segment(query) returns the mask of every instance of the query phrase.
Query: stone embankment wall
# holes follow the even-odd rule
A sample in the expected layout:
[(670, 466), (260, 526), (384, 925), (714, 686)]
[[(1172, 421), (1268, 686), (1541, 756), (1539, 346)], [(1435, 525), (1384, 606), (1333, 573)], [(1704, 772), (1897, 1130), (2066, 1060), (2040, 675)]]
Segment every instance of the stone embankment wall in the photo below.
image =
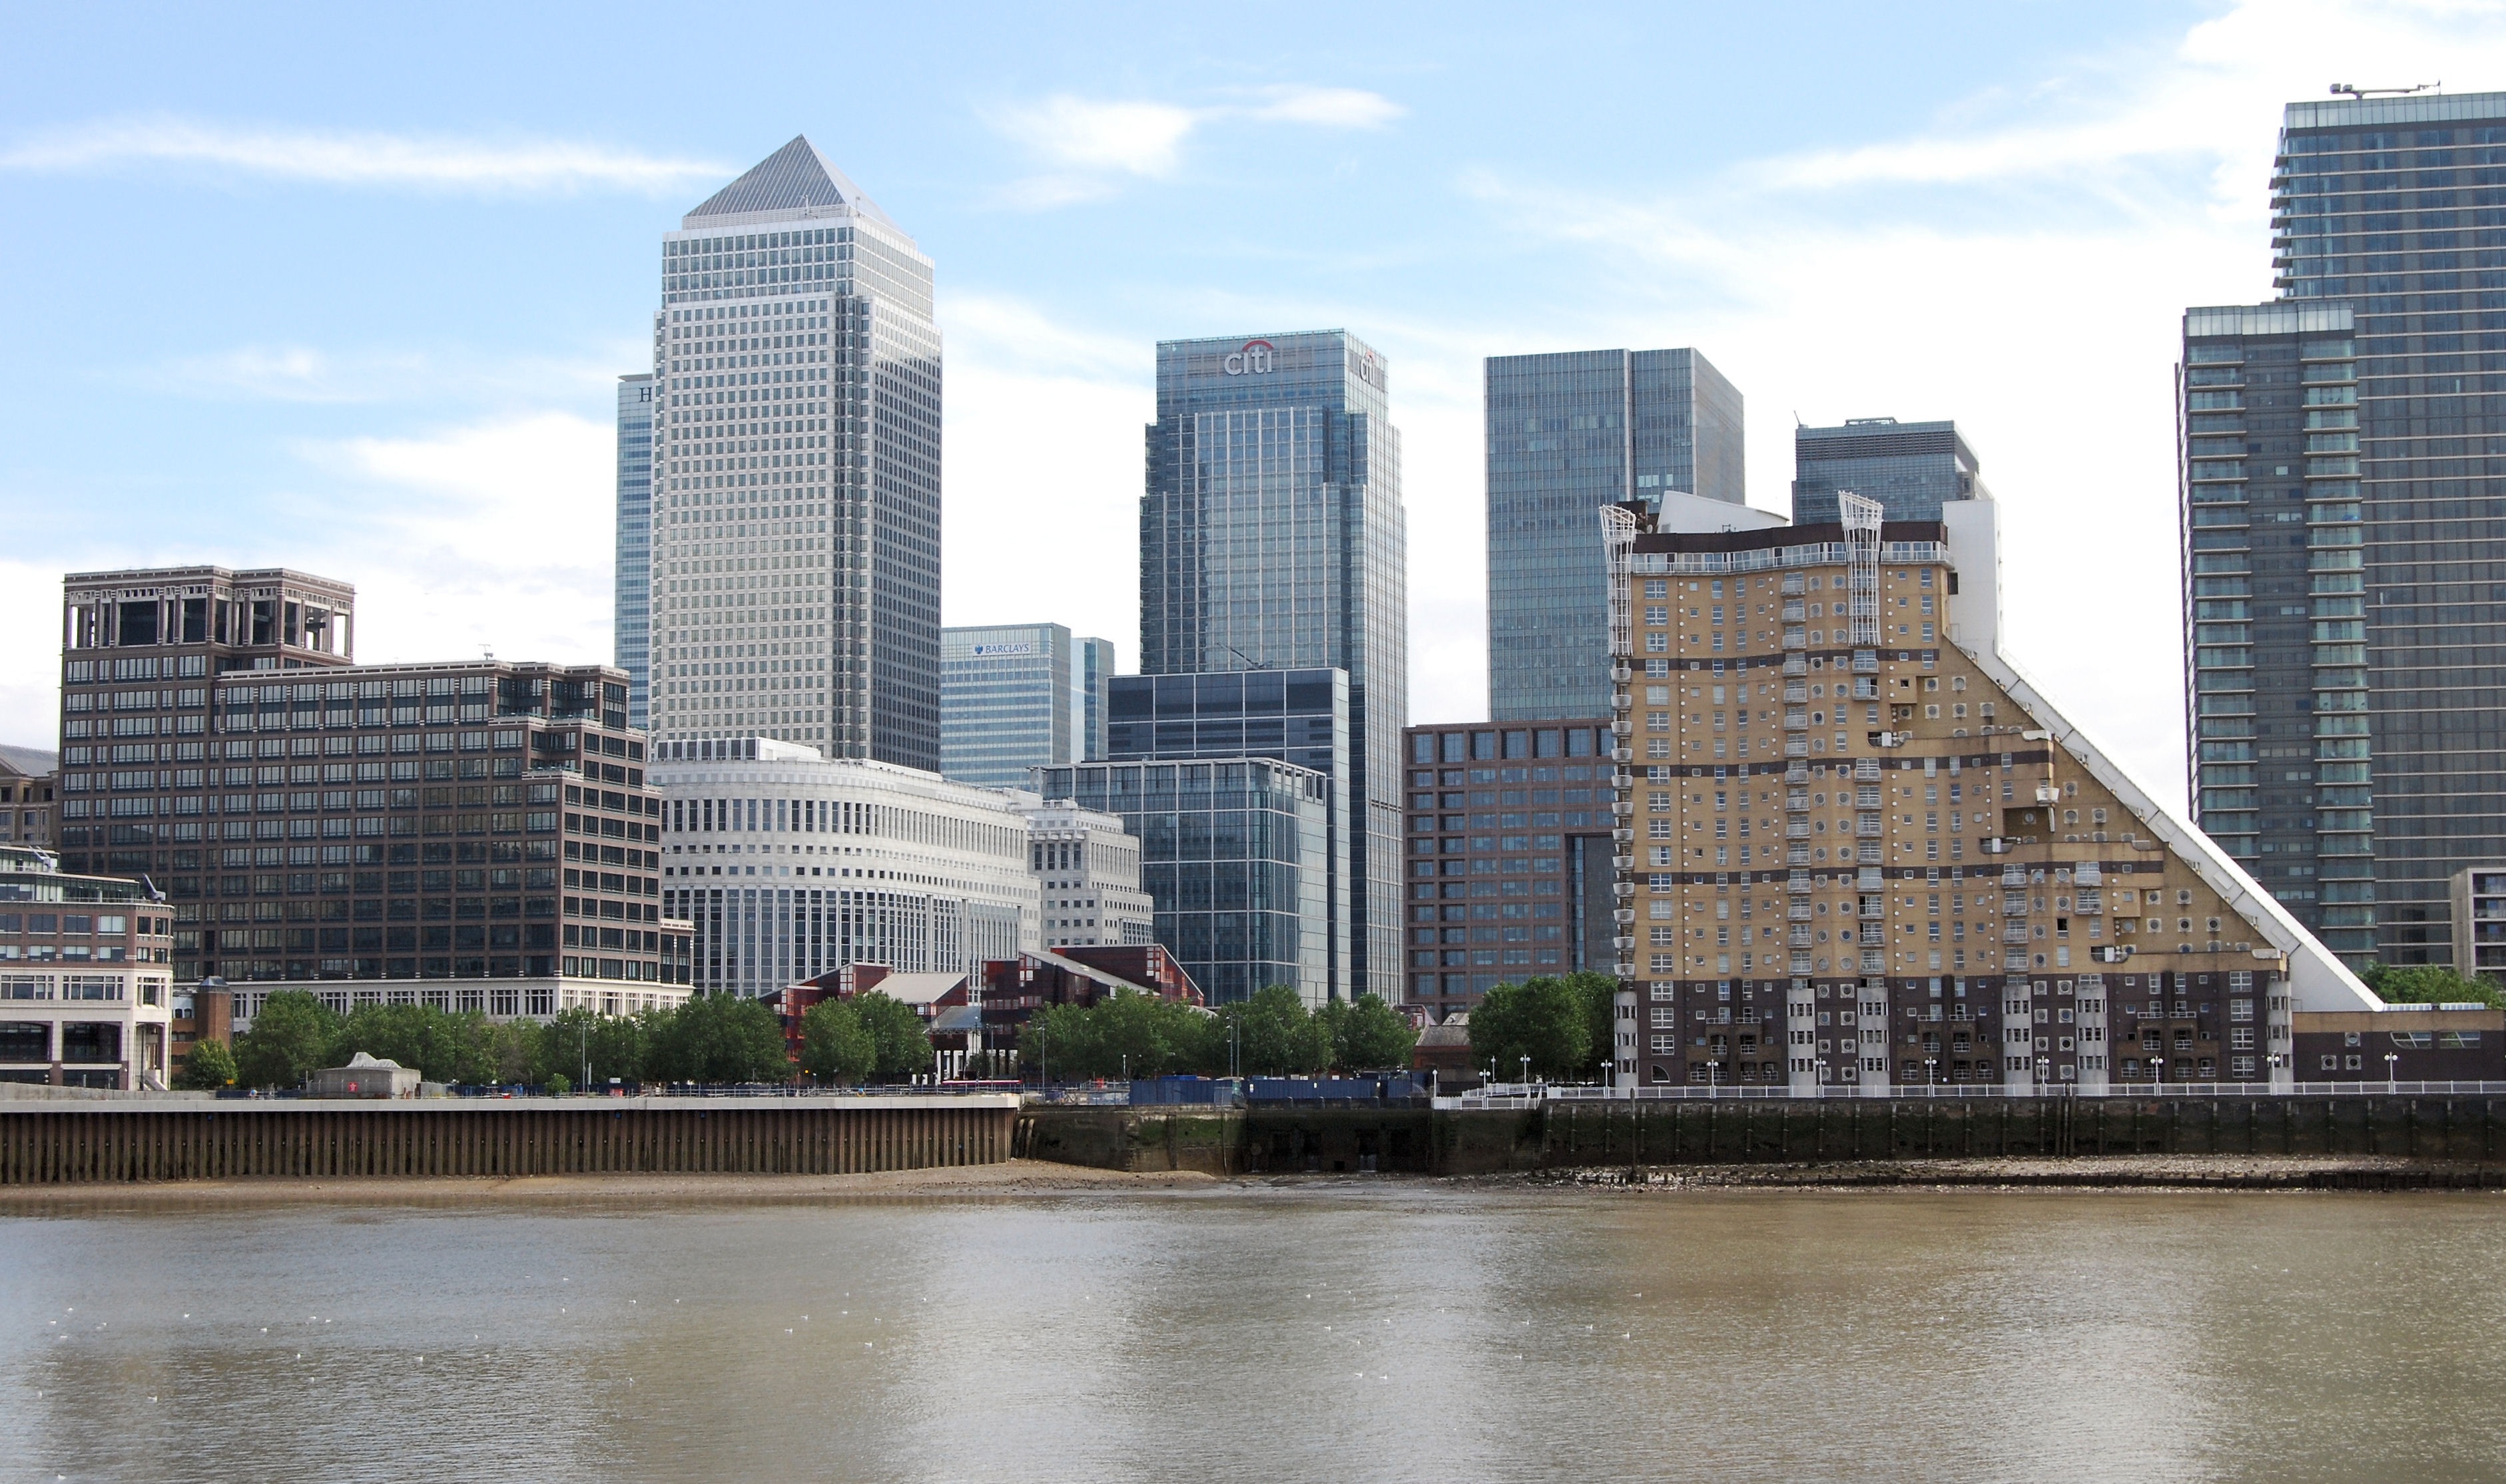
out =
[(1400, 1172), (1461, 1175), (1586, 1167), (2002, 1158), (2092, 1159), (2108, 1155), (2368, 1156), (2478, 1166), (2506, 1159), (2506, 1099), (2345, 1096), (2321, 1098), (1880, 1099), (1618, 1102), (1553, 1102), (1525, 1111), (1438, 1111), (1356, 1108), (1211, 1111), (1109, 1108), (1031, 1109), (1020, 1114), (1014, 1151), (1024, 1157), (1132, 1171), (1188, 1170), (1212, 1174)]
[(454, 1177), (648, 1173), (844, 1174), (983, 1164), (1008, 1159), (1017, 1103), (1007, 1095), (976, 1098), (674, 1098), (372, 1102), (167, 1100), (161, 1104), (0, 1106), (0, 1184), (136, 1182), (252, 1177)]

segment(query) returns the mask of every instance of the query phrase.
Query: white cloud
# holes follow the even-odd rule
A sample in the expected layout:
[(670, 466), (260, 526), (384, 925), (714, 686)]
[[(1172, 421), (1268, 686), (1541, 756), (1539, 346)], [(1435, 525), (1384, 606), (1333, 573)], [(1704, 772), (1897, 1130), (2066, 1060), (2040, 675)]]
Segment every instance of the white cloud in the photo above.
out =
[(1034, 106), (1001, 111), (995, 125), (1053, 163), (1077, 170), (1107, 170), (1153, 177), (1168, 174), (1178, 162), (1180, 146), (1199, 121), (1190, 109), (1153, 102), (1091, 100), (1065, 94), (1053, 96)]
[(1058, 93), (1037, 104), (994, 110), (989, 119), (996, 129), (1024, 146), (1054, 168), (1012, 185), (998, 195), (1003, 204), (1025, 209), (1046, 209), (1113, 195), (1118, 177), (1164, 178), (1180, 166), (1184, 146), (1195, 131), (1212, 121), (1238, 119), (1340, 128), (1378, 128), (1407, 111), (1378, 93), (1349, 88), (1283, 85), (1254, 90), (1258, 102), (1196, 108), (1152, 101), (1092, 99)]
[[(318, 486), (263, 502), (282, 518), (241, 532), (224, 547), (160, 547), (144, 531), (119, 539), (109, 550), (59, 552), (48, 568), (0, 559), (0, 632), (54, 634), (61, 572), (213, 562), (237, 567), (288, 566), (346, 581), (358, 588), (356, 654), (365, 663), (453, 659), (491, 651), (501, 657), (589, 664), (612, 659), (614, 429), (568, 413), (545, 412), (475, 422), (413, 438), (363, 438), (300, 445)], [(40, 644), (0, 645), (0, 741), (50, 748), (55, 733), (57, 675), (54, 654)], [(304, 518), (283, 518), (292, 505)]]
[(612, 656), (615, 437), (614, 428), (564, 412), (543, 412), (460, 425), (421, 438), (363, 438), (305, 446), (304, 454), (343, 488), (326, 499), (323, 523), (339, 522), (316, 568), (359, 585), (357, 656), (368, 663), (459, 657), (491, 649), (501, 657), (605, 663)]
[(1269, 121), (1297, 123), (1339, 128), (1377, 128), (1406, 114), (1407, 109), (1378, 93), (1355, 88), (1282, 86), (1260, 90), (1267, 102), (1240, 110), (1247, 117)]
[(591, 145), (547, 140), (487, 141), (437, 136), (270, 128), (257, 129), (172, 118), (108, 120), (47, 130), (0, 151), (0, 169), (56, 172), (89, 170), (139, 163), (171, 163), (341, 185), (416, 186), (443, 190), (518, 191), (610, 189), (658, 194), (723, 179), (738, 168), (712, 161), (656, 157)]
[[(2180, 312), (2189, 304), (2251, 302), (2270, 296), (2264, 190), (2282, 103), (2323, 95), (2325, 57), (2367, 82), (2506, 73), (2506, 8), (2291, 2), (2246, 5), (2193, 28), (2161, 56), (2092, 59), (2045, 88), (2015, 87), (1971, 112), (1998, 120), (1854, 149), (1737, 164), (1707, 185), (1651, 197), (1572, 194), (1537, 179), (1467, 178), (1468, 193), (1530, 207), (1507, 219), (1589, 256), (1594, 292), (1584, 305), (1475, 354), (1599, 345), (1696, 345), (1747, 395), (1752, 503), (1786, 509), (1794, 416), (1817, 425), (1862, 415), (1957, 419), (2002, 512), (2007, 645), (2076, 720), (2103, 737), (2163, 796), (2182, 796), (2183, 732), (2171, 389)], [(1414, 679), (1414, 715), (1439, 717), (1441, 696)]]
[(419, 403), (447, 398), (535, 397), (564, 385), (591, 394), (614, 384), (617, 367), (649, 352), (623, 340), (615, 357), (597, 361), (565, 362), (534, 357), (482, 356), (460, 352), (396, 350), (334, 352), (304, 345), (249, 345), (220, 352), (177, 357), (130, 373), (131, 380), (156, 390), (212, 400), (289, 402), (311, 404)]

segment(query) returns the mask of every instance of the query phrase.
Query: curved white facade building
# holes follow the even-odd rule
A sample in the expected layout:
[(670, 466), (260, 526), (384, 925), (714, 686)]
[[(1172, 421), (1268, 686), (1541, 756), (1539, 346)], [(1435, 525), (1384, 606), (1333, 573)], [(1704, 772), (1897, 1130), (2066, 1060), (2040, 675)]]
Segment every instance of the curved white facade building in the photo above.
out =
[(861, 759), (826, 760), (810, 748), (759, 737), (656, 743), (649, 777), (664, 791), (662, 911), (696, 923), (694, 985), (699, 992), (756, 995), (857, 962), (885, 964), (902, 972), (968, 972), (1040, 945), (1040, 894), (1030, 864), (1028, 814), (1039, 802), (1034, 795), (955, 784), (934, 774)]

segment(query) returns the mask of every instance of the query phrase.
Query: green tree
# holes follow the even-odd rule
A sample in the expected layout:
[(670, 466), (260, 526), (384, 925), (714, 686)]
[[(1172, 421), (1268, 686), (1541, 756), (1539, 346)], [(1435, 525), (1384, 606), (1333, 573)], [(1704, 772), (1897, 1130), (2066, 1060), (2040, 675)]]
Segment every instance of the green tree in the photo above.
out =
[(1218, 1018), (1192, 1007), (1152, 994), (1119, 990), (1090, 1007), (1051, 1006), (1031, 1018), (1020, 1034), (1020, 1055), (1025, 1065), (1040, 1065), (1045, 1075), (1061, 1079), (1129, 1076), (1138, 1078), (1225, 1069), (1225, 1035)]
[(559, 1073), (572, 1079), (584, 1077), (589, 1058), (590, 1089), (603, 1087), (613, 1078), (629, 1085), (645, 1079), (657, 1020), (667, 1021), (671, 1011), (648, 1011), (636, 1016), (605, 1016), (586, 1007), (574, 1007), (561, 1011), (541, 1029), (533, 1044), (529, 1079), (544, 1082)]
[(2493, 1008), (2506, 1007), (2506, 999), (2495, 982), (2485, 977), (2469, 979), (2442, 966), (2387, 967), (2371, 963), (2360, 976), (2385, 1002), (2395, 1004), (2419, 1004), (2475, 1003)]
[(217, 1091), (234, 1083), (238, 1076), (235, 1058), (225, 1042), (204, 1039), (194, 1043), (177, 1078), (176, 1086), (186, 1090)]
[(877, 1065), (877, 1042), (851, 1004), (829, 998), (814, 1006), (803, 1015), (803, 1069), (821, 1080), (836, 1083), (856, 1083), (868, 1077)]
[(934, 1070), (933, 1050), (923, 1020), (913, 1008), (874, 989), (855, 997), (850, 1005), (875, 1044), (873, 1075), (880, 1082), (901, 1082)]
[(358, 1051), (418, 1069), (425, 1079), (446, 1083), (474, 1084), (495, 1079), (496, 1059), (491, 1054), (495, 1029), (481, 1011), (448, 1013), (428, 1005), (362, 1006), (345, 1019), (333, 1050), (342, 1060)]
[(1611, 1058), (1614, 1044), (1614, 1017), (1619, 982), (1613, 975), (1582, 970), (1564, 976), (1563, 982), (1575, 993), (1584, 1007), (1587, 1032), (1586, 1061), (1567, 1080), (1588, 1081), (1595, 1078), (1599, 1063)]
[(1496, 1079), (1510, 1081), (1522, 1077), (1526, 1056), (1531, 1077), (1556, 1080), (1574, 1080), (1589, 1078), (1593, 1028), (1588, 995), (1580, 987), (1556, 977), (1538, 976), (1518, 984), (1502, 983), (1492, 988), (1471, 1011), (1469, 1027), (1474, 1063), (1483, 1068), (1494, 1063)]
[(1408, 1070), (1417, 1034), (1408, 1020), (1372, 993), (1361, 993), (1352, 1002), (1328, 1005), (1320, 1015), (1331, 1037), (1333, 1066), (1345, 1071)]
[(1223, 1059), (1229, 1032), (1235, 1033), (1238, 1068), (1246, 1076), (1301, 1076), (1324, 1071), (1334, 1058), (1331, 1024), (1308, 1011), (1300, 994), (1288, 985), (1271, 985), (1255, 992), (1245, 1003), (1221, 1008), (1217, 1044)]
[(489, 1027), (483, 1047), (487, 1082), (506, 1084), (528, 1084), (537, 1078), (542, 1051), (543, 1028), (539, 1022), (527, 1019), (518, 1019)]
[(705, 1082), (788, 1081), (793, 1072), (777, 1017), (759, 1001), (726, 994), (694, 996), (674, 1012), (651, 1020), (648, 1075), (662, 1080)]
[(236, 1080), (245, 1086), (281, 1088), (301, 1085), (309, 1071), (336, 1064), (334, 1049), (342, 1018), (304, 990), (282, 990), (271, 993), (255, 1017), (251, 1029), (235, 1041)]

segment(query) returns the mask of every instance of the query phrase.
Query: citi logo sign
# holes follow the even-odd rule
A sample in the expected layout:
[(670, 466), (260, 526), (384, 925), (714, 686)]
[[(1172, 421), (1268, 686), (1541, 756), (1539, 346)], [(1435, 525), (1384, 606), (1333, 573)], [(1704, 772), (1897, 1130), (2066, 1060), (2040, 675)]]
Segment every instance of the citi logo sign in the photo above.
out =
[(1269, 373), (1273, 368), (1274, 346), (1267, 340), (1257, 339), (1246, 342), (1238, 351), (1230, 353), (1223, 360), (1224, 374), (1240, 375), (1250, 373)]

